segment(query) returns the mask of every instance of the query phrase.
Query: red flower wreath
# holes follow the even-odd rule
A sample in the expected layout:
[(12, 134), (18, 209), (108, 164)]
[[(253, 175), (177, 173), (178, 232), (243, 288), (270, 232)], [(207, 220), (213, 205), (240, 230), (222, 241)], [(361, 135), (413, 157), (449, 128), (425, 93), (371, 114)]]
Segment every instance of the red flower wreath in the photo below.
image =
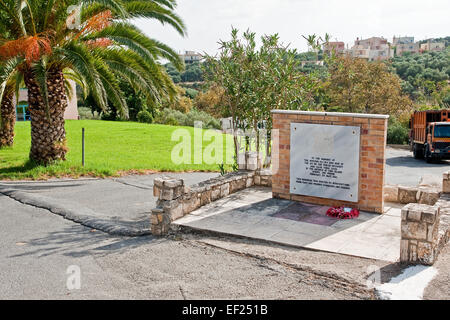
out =
[(327, 216), (333, 217), (339, 219), (350, 219), (357, 218), (359, 215), (359, 210), (355, 209), (351, 209), (350, 211), (344, 209), (346, 208), (343, 207), (331, 207), (326, 211)]

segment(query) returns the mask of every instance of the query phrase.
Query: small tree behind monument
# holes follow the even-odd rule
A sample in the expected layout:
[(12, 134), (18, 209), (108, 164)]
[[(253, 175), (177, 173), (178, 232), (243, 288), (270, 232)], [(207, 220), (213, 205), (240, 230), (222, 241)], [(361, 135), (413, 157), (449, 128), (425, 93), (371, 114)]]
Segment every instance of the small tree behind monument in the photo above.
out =
[[(232, 29), (230, 41), (220, 41), (220, 53), (216, 56), (206, 55), (205, 72), (206, 79), (211, 85), (221, 87), (223, 91), (223, 105), (232, 118), (232, 128), (234, 133), (239, 129), (253, 132), (253, 141), (247, 140), (247, 146), (254, 143), (258, 158), (256, 163), (260, 164), (259, 153), (262, 149), (259, 132), (264, 126), (269, 138), (272, 127), (270, 111), (274, 109), (313, 110), (317, 108), (315, 94), (321, 85), (320, 80), (313, 74), (304, 74), (299, 71), (299, 61), (295, 58), (298, 52), (281, 43), (278, 34), (261, 36), (261, 45), (258, 49), (256, 42), (256, 34), (246, 30), (240, 39), (238, 29)], [(265, 145), (266, 159), (270, 159), (270, 143)], [(239, 143), (235, 134), (234, 139), (236, 156), (239, 152)]]

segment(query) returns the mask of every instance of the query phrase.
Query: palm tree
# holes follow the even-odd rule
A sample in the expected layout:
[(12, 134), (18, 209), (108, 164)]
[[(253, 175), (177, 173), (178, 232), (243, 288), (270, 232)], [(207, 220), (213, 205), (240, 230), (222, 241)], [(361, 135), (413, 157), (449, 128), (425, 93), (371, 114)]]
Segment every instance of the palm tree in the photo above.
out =
[(101, 108), (106, 109), (108, 99), (123, 116), (127, 117), (127, 107), (118, 83), (117, 77), (124, 78), (142, 91), (149, 100), (159, 101), (162, 96), (174, 94), (175, 88), (169, 77), (158, 62), (158, 58), (165, 58), (182, 70), (183, 64), (176, 52), (164, 44), (146, 36), (128, 20), (135, 18), (156, 19), (175, 28), (181, 35), (185, 35), (185, 28), (183, 22), (173, 11), (176, 6), (176, 0), (47, 0), (0, 0), (0, 12), (13, 22), (14, 40), (4, 41), (0, 48), (0, 56), (5, 67), (0, 75), (0, 83), (5, 84), (14, 72), (18, 72), (22, 75), (27, 88), (31, 119), (31, 144), (30, 159), (39, 163), (48, 164), (56, 160), (64, 160), (67, 151), (64, 124), (64, 112), (67, 106), (67, 100), (65, 86), (67, 78), (78, 79), (85, 91), (90, 93)]
[(12, 86), (9, 83), (4, 89), (3, 97), (2, 98), (0, 108), (0, 148), (5, 147), (12, 146), (14, 141), (14, 129), (16, 117), (14, 101), (14, 91)]
[[(16, 73), (12, 73), (9, 80), (4, 82), (0, 88), (1, 97), (0, 110), (0, 148), (5, 147), (12, 146), (14, 141), (14, 129), (16, 117), (14, 102), (14, 82), (13, 78)], [(0, 33), (2, 37), (0, 41), (6, 41), (11, 39), (12, 28), (12, 24), (8, 20), (6, 15), (0, 10), (0, 21), (3, 21), (0, 25)], [(4, 66), (0, 66), (0, 73), (3, 73)]]

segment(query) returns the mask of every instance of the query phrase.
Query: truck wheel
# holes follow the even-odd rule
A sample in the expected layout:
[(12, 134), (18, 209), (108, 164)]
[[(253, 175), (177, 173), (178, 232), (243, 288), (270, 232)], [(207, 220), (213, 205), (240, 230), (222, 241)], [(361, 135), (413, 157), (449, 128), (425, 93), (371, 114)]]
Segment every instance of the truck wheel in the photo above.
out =
[(416, 144), (414, 144), (413, 149), (413, 155), (415, 159), (422, 159), (424, 155), (423, 150), (422, 148), (418, 147), (418, 145)]

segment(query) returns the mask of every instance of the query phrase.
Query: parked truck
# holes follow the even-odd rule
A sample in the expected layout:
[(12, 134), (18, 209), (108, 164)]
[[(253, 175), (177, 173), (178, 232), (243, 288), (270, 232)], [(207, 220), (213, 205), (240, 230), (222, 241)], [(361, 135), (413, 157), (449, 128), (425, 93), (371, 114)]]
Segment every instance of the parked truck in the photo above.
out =
[(424, 159), (428, 162), (430, 162), (434, 159), (450, 159), (450, 110), (437, 110), (415, 111), (410, 120), (410, 142), (411, 150), (416, 159)]

